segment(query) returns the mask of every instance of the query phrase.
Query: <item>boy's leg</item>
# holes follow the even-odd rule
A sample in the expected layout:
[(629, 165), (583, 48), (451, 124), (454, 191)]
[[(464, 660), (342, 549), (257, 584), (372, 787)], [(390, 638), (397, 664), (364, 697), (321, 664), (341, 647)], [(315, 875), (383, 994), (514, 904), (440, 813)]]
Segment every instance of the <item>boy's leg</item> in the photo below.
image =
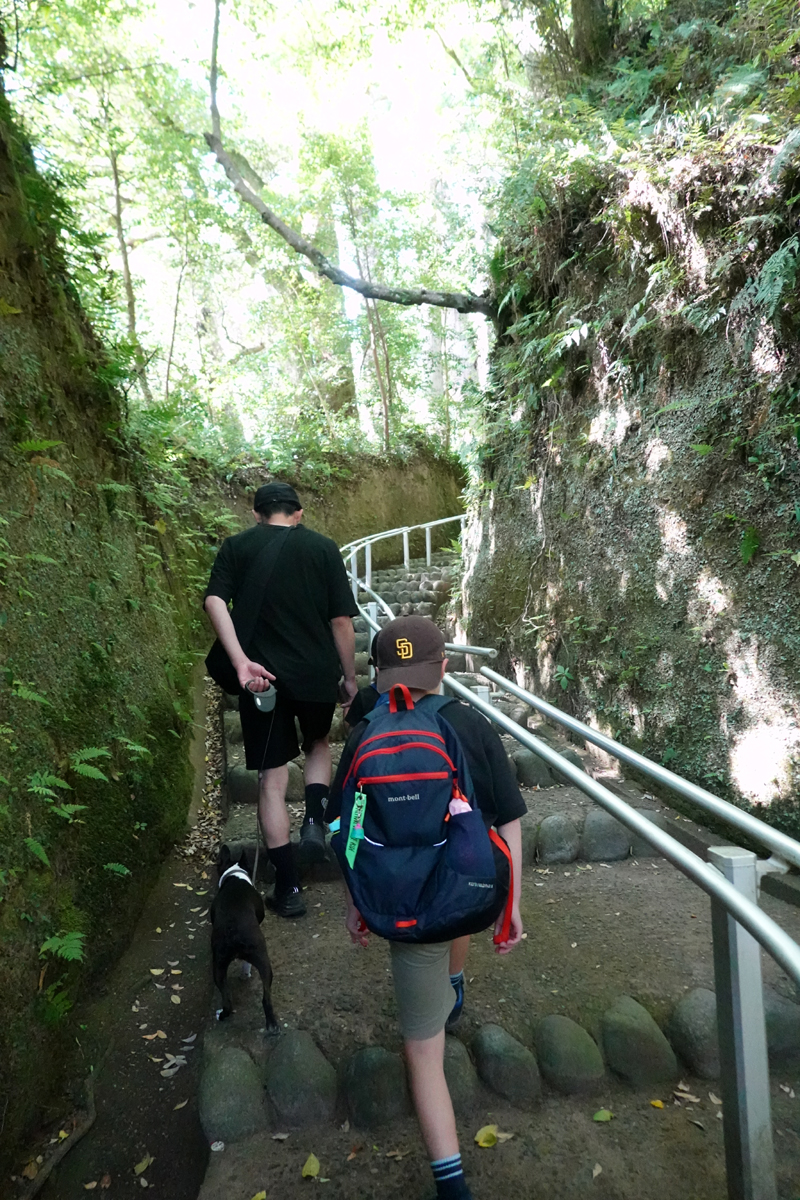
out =
[(459, 1153), (459, 1149), (455, 1118), (443, 1067), (445, 1035), (443, 1028), (439, 1034), (424, 1040), (409, 1039), (404, 1042), (413, 1102), (426, 1148), (432, 1161), (447, 1159)]
[(472, 1200), (462, 1170), (454, 1113), (444, 1073), (445, 1022), (452, 1005), (452, 991), (448, 972), (450, 948), (449, 943), (418, 945), (390, 943), (392, 968), (401, 1030), (404, 1038), (412, 1095), (426, 1148), (430, 1154), (438, 1200)]
[(450, 981), (454, 991), (454, 1001), (452, 1010), (447, 1019), (446, 1030), (453, 1029), (459, 1021), (463, 1012), (465, 983), (464, 978), (464, 969), (470, 942), (469, 934), (453, 940), (450, 951), (449, 962)]

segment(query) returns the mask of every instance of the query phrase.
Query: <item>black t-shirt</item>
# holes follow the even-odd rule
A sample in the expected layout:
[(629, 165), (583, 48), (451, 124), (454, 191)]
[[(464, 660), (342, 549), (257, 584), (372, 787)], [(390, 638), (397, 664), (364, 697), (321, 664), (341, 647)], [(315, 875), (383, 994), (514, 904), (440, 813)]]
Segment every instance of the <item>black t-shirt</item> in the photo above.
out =
[[(341, 668), (330, 625), (332, 618), (357, 615), (358, 611), (340, 552), (334, 541), (301, 525), (289, 532), (268, 584), (254, 632), (245, 653), (276, 675), (277, 685), (298, 700), (335, 703)], [(269, 540), (281, 535), (282, 526), (258, 524), (223, 541), (213, 566), (206, 596), (214, 595), (234, 604), (252, 564)]]
[[(470, 771), (478, 804), (487, 824), (501, 826), (523, 816), (527, 810), (501, 741), (491, 724), (472, 707), (456, 699), (440, 710), (440, 714), (456, 732)], [(330, 822), (340, 815), (342, 784), (367, 725), (362, 719), (354, 728), (346, 744), (331, 789), (325, 813), (325, 821)], [(361, 689), (360, 696), (369, 689)]]

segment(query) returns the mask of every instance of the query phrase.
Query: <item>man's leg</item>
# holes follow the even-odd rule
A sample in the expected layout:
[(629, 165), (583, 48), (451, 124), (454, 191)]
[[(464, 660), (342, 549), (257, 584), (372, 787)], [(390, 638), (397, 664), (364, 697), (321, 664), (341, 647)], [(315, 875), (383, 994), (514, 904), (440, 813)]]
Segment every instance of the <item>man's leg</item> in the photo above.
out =
[(454, 1006), (447, 1020), (446, 1029), (451, 1030), (456, 1026), (461, 1017), (463, 1009), (465, 984), (464, 975), (464, 969), (469, 948), (470, 939), (467, 935), (453, 940), (450, 951), (449, 962), (450, 981), (454, 991)]
[(283, 765), (261, 771), (259, 778), (259, 794), (258, 815), (262, 833), (268, 852), (268, 856), (274, 867), (276, 877), (271, 906), (279, 915), (290, 917), (303, 916), (306, 910), (301, 897), (299, 880), (293, 858), (290, 840), (290, 825), (285, 800), (288, 778), (288, 765)]
[(297, 713), (303, 735), (305, 799), (305, 815), (300, 831), (300, 844), (299, 849), (303, 862), (310, 863), (324, 861), (326, 854), (324, 826), (324, 812), (331, 781), (332, 761), (328, 735), (335, 708), (334, 704), (305, 702), (297, 704)]

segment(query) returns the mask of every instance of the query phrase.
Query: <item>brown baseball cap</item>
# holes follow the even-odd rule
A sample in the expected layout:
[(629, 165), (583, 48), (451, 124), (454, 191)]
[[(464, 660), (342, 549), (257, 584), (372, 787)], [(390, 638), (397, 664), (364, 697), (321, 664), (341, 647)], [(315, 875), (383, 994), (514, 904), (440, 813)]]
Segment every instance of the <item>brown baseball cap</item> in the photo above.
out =
[(430, 691), (438, 687), (441, 677), (442, 663), (445, 658), (444, 635), (430, 618), (419, 616), (398, 617), (386, 625), (376, 637), (377, 688), (380, 693), (387, 693), (395, 683)]

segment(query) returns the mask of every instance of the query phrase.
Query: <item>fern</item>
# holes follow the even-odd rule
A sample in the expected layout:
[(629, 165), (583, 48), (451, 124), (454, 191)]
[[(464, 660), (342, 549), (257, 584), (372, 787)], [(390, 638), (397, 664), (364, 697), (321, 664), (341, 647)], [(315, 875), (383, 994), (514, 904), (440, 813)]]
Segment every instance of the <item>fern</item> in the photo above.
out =
[(131, 875), (131, 871), (127, 867), (119, 863), (112, 862), (104, 864), (103, 869), (119, 876), (127, 876)]
[(136, 759), (138, 759), (143, 756), (148, 756), (152, 754), (149, 748), (143, 746), (123, 736), (117, 736), (116, 740)]
[(26, 560), (43, 564), (58, 565), (58, 561), (46, 555), (37, 553), (30, 553), (25, 555)]
[(24, 684), (18, 681), (14, 681), (12, 685), (12, 693), (15, 697), (49, 706), (50, 702), (44, 697), (40, 695)]
[(50, 954), (67, 961), (84, 961), (84, 943), (85, 935), (77, 931), (69, 931), (54, 935), (47, 939), (40, 948), (40, 957)]
[(75, 814), (80, 811), (84, 811), (87, 807), (86, 805), (76, 804), (53, 805), (52, 810), (54, 814), (66, 820), (70, 824), (74, 822)]
[(54, 775), (44, 772), (35, 772), (29, 778), (28, 792), (43, 798), (56, 798), (56, 793), (51, 789), (58, 788), (65, 790), (72, 790), (70, 785), (62, 779)]
[(64, 443), (60, 441), (46, 440), (30, 440), (17, 443), (16, 449), (23, 453), (39, 453), (56, 447)]
[(107, 776), (97, 767), (92, 765), (90, 760), (101, 758), (110, 758), (111, 754), (106, 747), (88, 747), (74, 752), (70, 755), (70, 764), (72, 768), (78, 775), (99, 781), (108, 782)]
[(24, 842), (27, 849), (46, 866), (50, 867), (49, 859), (44, 848), (38, 841), (31, 837), (25, 837)]

